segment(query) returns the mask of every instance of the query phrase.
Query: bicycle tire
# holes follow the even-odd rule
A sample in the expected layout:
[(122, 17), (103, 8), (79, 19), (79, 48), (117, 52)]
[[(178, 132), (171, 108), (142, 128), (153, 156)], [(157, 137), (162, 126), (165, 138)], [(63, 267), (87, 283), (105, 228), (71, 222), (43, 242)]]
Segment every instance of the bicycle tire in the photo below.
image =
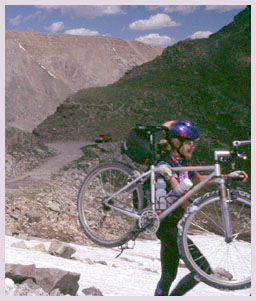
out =
[[(216, 288), (226, 290), (237, 290), (251, 287), (251, 202), (250, 194), (240, 190), (230, 190), (230, 196), (231, 202), (229, 203), (232, 233), (233, 233), (233, 239), (231, 243), (226, 243), (222, 227), (219, 192), (215, 191), (208, 193), (197, 199), (188, 207), (183, 217), (178, 224), (178, 245), (180, 254), (187, 267), (195, 274), (195, 279)], [(200, 250), (202, 257), (195, 253), (196, 247)]]
[[(92, 241), (101, 246), (108, 247), (115, 247), (123, 244), (130, 239), (131, 231), (138, 229), (138, 224), (135, 219), (126, 215), (107, 206), (102, 203), (105, 199), (121, 188), (126, 185), (129, 180), (134, 176), (134, 170), (120, 162), (106, 162), (100, 164), (89, 172), (82, 185), (79, 192), (77, 202), (77, 208), (78, 220), (84, 232)], [(143, 209), (143, 192), (142, 185), (138, 183), (134, 185), (129, 191), (125, 191), (114, 199), (114, 204), (122, 208), (126, 208), (132, 212), (138, 212)], [(134, 198), (136, 198), (136, 209), (134, 205)]]

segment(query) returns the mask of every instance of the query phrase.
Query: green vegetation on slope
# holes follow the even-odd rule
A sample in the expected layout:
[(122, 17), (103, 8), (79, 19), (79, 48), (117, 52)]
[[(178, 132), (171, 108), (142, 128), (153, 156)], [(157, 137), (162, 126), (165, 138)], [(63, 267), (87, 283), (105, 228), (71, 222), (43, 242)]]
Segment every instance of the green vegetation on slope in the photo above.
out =
[(76, 139), (83, 138), (92, 139), (100, 133), (110, 132), (114, 140), (119, 141), (125, 139), (128, 130), (136, 124), (160, 124), (166, 120), (184, 118), (193, 121), (201, 130), (202, 142), (197, 152), (204, 162), (212, 158), (213, 148), (225, 147), (229, 146), (232, 140), (245, 139), (250, 138), (250, 42), (251, 38), (250, 19), (251, 14), (249, 5), (245, 10), (238, 14), (231, 23), (207, 39), (185, 40), (165, 49), (162, 55), (152, 61), (128, 71), (119, 81), (106, 87), (81, 90), (67, 99), (65, 103), (59, 106), (55, 114), (47, 118), (36, 130), (42, 139)]

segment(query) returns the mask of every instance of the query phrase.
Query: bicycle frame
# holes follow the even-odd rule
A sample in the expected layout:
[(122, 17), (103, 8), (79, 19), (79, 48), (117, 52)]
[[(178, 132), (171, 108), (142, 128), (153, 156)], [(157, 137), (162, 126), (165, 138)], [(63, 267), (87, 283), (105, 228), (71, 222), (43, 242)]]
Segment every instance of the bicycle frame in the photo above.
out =
[[(79, 191), (77, 207), (78, 219), (86, 235), (94, 242), (105, 247), (121, 247), (121, 252), (129, 247), (128, 242), (133, 241), (142, 233), (146, 235), (158, 234), (159, 228), (167, 218), (177, 228), (177, 242), (179, 254), (191, 272), (204, 282), (217, 288), (230, 289), (234, 290), (249, 287), (250, 283), (250, 245), (251, 239), (250, 235), (251, 227), (250, 217), (251, 209), (251, 199), (250, 194), (237, 188), (229, 188), (229, 179), (247, 180), (247, 173), (235, 169), (235, 162), (236, 158), (247, 159), (245, 153), (238, 153), (239, 145), (249, 144), (251, 141), (233, 141), (233, 148), (229, 151), (215, 151), (213, 165), (181, 166), (161, 166), (157, 163), (164, 160), (164, 147), (157, 148), (154, 156), (149, 156), (147, 168), (143, 170), (135, 168), (124, 162), (104, 162), (90, 170)], [(194, 177), (196, 184), (183, 195), (176, 198), (172, 197), (173, 190), (157, 193), (159, 175), (165, 176), (165, 171), (170, 176), (180, 175), (178, 182), (192, 171), (200, 173)], [(223, 162), (231, 163), (232, 172), (227, 175), (222, 175), (222, 168)], [(139, 129), (153, 134), (162, 128), (148, 126)], [(166, 179), (168, 190), (173, 188), (173, 178)], [(194, 252), (198, 247), (191, 247), (193, 238), (199, 245), (199, 253)], [(215, 183), (215, 187), (207, 187), (207, 193), (204, 189), (205, 185)], [(207, 237), (207, 241), (200, 239), (205, 233)], [(179, 211), (180, 206), (187, 209)], [(161, 195), (165, 195), (165, 199), (161, 199)], [(191, 204), (187, 206), (188, 198)]]
[[(221, 160), (225, 157), (230, 157), (231, 153), (230, 151), (215, 151), (214, 154), (215, 164), (208, 166), (197, 166), (175, 167), (171, 167), (171, 170), (180, 172), (185, 171), (207, 171), (211, 172), (204, 180), (200, 182), (191, 189), (185, 194), (178, 198), (175, 203), (171, 205), (161, 213), (158, 216), (160, 221), (162, 220), (192, 196), (203, 188), (208, 182), (214, 178), (217, 184), (219, 184), (220, 197), (222, 213), (222, 219), (224, 228), (225, 240), (228, 243), (232, 241), (232, 236), (230, 220), (228, 199), (229, 195), (227, 188), (226, 189), (225, 179), (221, 178), (221, 168), (220, 164)], [(155, 180), (155, 173), (157, 172), (157, 168), (155, 165), (151, 165), (148, 171), (138, 175), (137, 177), (118, 191), (104, 201), (103, 203), (113, 209), (123, 213), (138, 220), (140, 219), (140, 215), (125, 209), (109, 204), (109, 201), (114, 198), (119, 194), (132, 186), (142, 180), (150, 177), (151, 187), (151, 201), (152, 209), (155, 213), (156, 209), (155, 188), (156, 181)], [(240, 142), (242, 141), (236, 141), (233, 143), (248, 144), (248, 141)]]
[[(199, 183), (181, 197), (172, 205), (159, 215), (159, 219), (161, 220), (167, 216), (179, 206), (182, 204), (193, 195), (200, 190), (212, 179), (218, 175), (218, 172), (215, 171), (219, 169), (219, 163), (211, 166), (200, 166), (178, 167), (172, 167), (171, 169), (174, 171), (213, 171), (203, 181)], [(109, 198), (105, 199), (103, 203), (113, 209), (121, 212), (136, 219), (140, 219), (140, 215), (124, 209), (117, 207), (114, 205), (109, 204), (109, 201), (124, 191), (128, 189), (143, 179), (151, 178), (151, 196), (152, 210), (156, 212), (155, 191), (155, 174), (157, 168), (153, 165), (151, 165), (150, 170), (141, 174), (129, 183), (113, 194)]]

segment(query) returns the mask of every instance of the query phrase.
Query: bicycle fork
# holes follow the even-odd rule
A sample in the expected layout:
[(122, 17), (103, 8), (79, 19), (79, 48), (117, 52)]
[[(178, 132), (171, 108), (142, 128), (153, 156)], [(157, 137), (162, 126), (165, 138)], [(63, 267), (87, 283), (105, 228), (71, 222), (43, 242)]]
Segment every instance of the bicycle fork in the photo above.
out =
[(221, 210), (221, 215), (222, 219), (223, 227), (225, 238), (225, 242), (228, 243), (232, 242), (232, 236), (231, 221), (229, 207), (230, 198), (229, 191), (226, 186), (225, 184), (225, 180), (224, 179), (220, 177), (221, 173), (220, 170), (220, 166), (217, 164), (216, 163), (217, 169), (219, 171), (216, 172), (218, 177), (219, 189), (220, 194)]

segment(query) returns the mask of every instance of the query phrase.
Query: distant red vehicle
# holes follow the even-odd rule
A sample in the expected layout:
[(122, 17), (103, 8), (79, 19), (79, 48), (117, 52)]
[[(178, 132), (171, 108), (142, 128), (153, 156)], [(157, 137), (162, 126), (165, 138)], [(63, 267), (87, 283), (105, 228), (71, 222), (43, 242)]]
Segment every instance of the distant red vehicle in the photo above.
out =
[(111, 142), (112, 140), (112, 138), (110, 134), (103, 134), (99, 135), (99, 136), (95, 138), (95, 142), (97, 143), (106, 142)]

